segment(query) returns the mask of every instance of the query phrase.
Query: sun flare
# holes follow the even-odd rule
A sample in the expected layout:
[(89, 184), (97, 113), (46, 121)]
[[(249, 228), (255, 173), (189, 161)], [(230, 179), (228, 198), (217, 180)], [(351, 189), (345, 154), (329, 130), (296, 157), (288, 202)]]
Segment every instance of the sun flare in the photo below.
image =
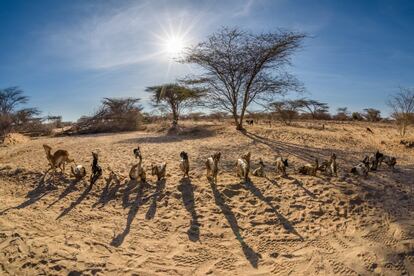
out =
[(167, 53), (172, 55), (176, 55), (180, 54), (183, 51), (184, 47), (184, 42), (182, 38), (178, 37), (171, 37), (167, 39), (165, 43), (165, 49)]
[(174, 58), (179, 56), (182, 54), (185, 47), (185, 42), (183, 38), (179, 36), (173, 35), (174, 36), (167, 37), (164, 42), (164, 50), (167, 55)]

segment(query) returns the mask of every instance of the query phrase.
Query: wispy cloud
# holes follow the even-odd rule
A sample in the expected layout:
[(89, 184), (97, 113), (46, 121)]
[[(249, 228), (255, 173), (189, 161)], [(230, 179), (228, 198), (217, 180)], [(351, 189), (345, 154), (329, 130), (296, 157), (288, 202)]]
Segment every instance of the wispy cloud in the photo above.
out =
[(163, 50), (157, 35), (163, 35), (167, 32), (181, 31), (189, 33), (194, 25), (197, 17), (193, 14), (184, 10), (178, 11), (171, 10), (167, 11), (161, 7), (155, 6), (148, 1), (111, 12), (107, 11), (102, 14), (96, 14), (70, 27), (62, 26), (49, 30), (44, 42), (48, 53), (73, 63), (78, 67), (89, 69), (108, 69), (151, 61), (161, 56)]
[(251, 9), (255, 1), (257, 2), (257, 0), (246, 0), (244, 4), (240, 7), (242, 8), (237, 9), (235, 13), (234, 14), (235, 17), (244, 16), (250, 15), (249, 14)]

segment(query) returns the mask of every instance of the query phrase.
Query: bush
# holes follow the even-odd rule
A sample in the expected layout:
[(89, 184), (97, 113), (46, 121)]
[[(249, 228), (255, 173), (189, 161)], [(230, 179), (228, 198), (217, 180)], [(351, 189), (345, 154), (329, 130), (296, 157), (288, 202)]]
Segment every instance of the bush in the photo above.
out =
[(141, 113), (142, 108), (138, 105), (139, 99), (133, 98), (104, 98), (102, 105), (96, 113), (90, 117), (86, 116), (80, 118), (71, 131), (82, 134), (110, 132), (133, 131), (139, 129), (143, 121), (143, 116)]

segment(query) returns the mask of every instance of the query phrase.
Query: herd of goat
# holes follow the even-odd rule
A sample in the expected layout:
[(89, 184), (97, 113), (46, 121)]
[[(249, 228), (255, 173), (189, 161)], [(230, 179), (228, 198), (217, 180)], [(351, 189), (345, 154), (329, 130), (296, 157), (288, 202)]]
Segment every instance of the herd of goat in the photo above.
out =
[[(68, 151), (60, 149), (56, 151), (52, 154), (52, 148), (47, 145), (43, 145), (50, 167), (46, 173), (53, 169), (54, 173), (58, 167), (64, 174), (65, 168), (65, 164), (73, 162), (76, 165), (71, 167), (71, 171), (74, 177), (79, 180), (86, 176), (86, 170), (84, 166), (76, 164), (73, 159), (69, 158)], [(356, 175), (367, 176), (370, 171), (375, 171), (383, 163), (387, 164), (393, 170), (396, 164), (396, 157), (387, 156), (377, 151), (373, 154), (366, 157), (352, 168), (350, 172)], [(316, 157), (314, 162), (302, 165), (296, 171), (301, 174), (306, 175), (316, 176), (318, 170), (331, 176), (337, 176), (338, 166), (335, 153), (332, 153), (330, 159), (319, 162)], [(142, 154), (139, 146), (132, 151), (137, 161), (131, 168), (129, 174), (130, 180), (138, 180), (144, 182), (146, 181), (146, 173), (142, 163)], [(205, 163), (206, 167), (206, 174), (208, 179), (217, 182), (217, 176), (219, 171), (220, 151), (208, 157)], [(247, 152), (241, 156), (237, 161), (236, 166), (237, 175), (246, 181), (248, 180), (250, 171), (251, 153)], [(156, 176), (158, 181), (166, 177), (167, 162), (159, 164), (151, 164), (151, 175)], [(93, 160), (92, 164), (91, 183), (96, 181), (102, 174), (102, 169), (98, 164), (98, 154), (92, 151)], [(275, 161), (276, 172), (283, 176), (287, 176), (288, 159), (278, 156)], [(185, 177), (189, 177), (190, 166), (189, 157), (187, 153), (183, 151), (180, 154), (180, 168)], [(252, 171), (253, 175), (259, 177), (265, 177), (265, 165), (261, 157), (258, 163), (258, 167)]]

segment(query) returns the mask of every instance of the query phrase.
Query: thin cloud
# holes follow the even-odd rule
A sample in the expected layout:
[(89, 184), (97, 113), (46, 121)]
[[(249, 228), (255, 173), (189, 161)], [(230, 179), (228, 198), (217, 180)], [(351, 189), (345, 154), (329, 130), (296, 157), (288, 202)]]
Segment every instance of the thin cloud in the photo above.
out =
[[(156, 7), (148, 5), (148, 1), (137, 5), (125, 8), (112, 13), (107, 13), (89, 18), (71, 27), (62, 27), (50, 31), (45, 40), (45, 47), (50, 54), (61, 58), (67, 62), (72, 63), (77, 67), (88, 69), (111, 69), (150, 61), (156, 59), (162, 55), (162, 47), (157, 40), (153, 33), (157, 33), (163, 34), (163, 24), (170, 26), (188, 25), (193, 25), (195, 20), (191, 14), (181, 12), (178, 17), (176, 13), (177, 22), (172, 22), (170, 18), (169, 12), (160, 10)], [(192, 30), (188, 28), (184, 30), (188, 32)]]

